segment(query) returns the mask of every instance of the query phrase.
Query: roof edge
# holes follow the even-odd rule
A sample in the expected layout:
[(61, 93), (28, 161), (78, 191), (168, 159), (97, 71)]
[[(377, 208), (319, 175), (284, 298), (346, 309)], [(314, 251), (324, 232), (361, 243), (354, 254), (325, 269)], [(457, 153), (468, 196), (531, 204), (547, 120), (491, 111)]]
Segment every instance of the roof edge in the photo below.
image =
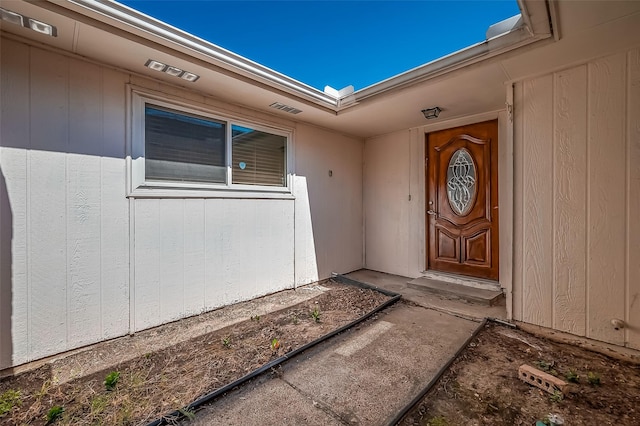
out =
[[(367, 99), (392, 91), (413, 85), (552, 36), (549, 32), (537, 33), (533, 27), (525, 5), (529, 0), (517, 0), (521, 14), (490, 26), (488, 31), (497, 28), (505, 28), (504, 33), (492, 33), (489, 39), (452, 53), (354, 92), (350, 90), (328, 90), (322, 91), (182, 30), (113, 0), (46, 0), (48, 2), (120, 29), (133, 35), (142, 35), (149, 40), (173, 49), (208, 61), (212, 64), (258, 81), (263, 82), (272, 87), (339, 113)], [(512, 25), (506, 25), (507, 21), (511, 21)]]
[(132, 33), (140, 31), (154, 37), (155, 41), (177, 50), (185, 50), (202, 55), (215, 64), (243, 75), (249, 75), (264, 81), (273, 86), (286, 91), (294, 95), (304, 97), (325, 107), (337, 108), (338, 98), (251, 60), (145, 14), (112, 0), (47, 0), (49, 2)]
[[(517, 20), (518, 25), (509, 27), (504, 33), (493, 36), (489, 39), (460, 50), (374, 84), (359, 90), (350, 95), (339, 100), (339, 111), (352, 107), (365, 100), (387, 92), (409, 86), (442, 75), (446, 73), (513, 50), (544, 39), (550, 38), (551, 34), (546, 33), (540, 34), (534, 34), (531, 29), (526, 23), (526, 19), (520, 14), (508, 19), (502, 22)], [(494, 27), (501, 23), (497, 23), (490, 27)]]

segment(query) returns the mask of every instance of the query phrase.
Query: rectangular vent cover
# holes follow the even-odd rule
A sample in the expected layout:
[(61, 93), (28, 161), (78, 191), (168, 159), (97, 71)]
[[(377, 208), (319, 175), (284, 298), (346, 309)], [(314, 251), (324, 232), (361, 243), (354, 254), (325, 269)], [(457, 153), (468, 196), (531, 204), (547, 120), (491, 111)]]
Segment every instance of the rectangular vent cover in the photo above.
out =
[(293, 114), (297, 114), (302, 112), (302, 111), (298, 109), (281, 103), (275, 102), (274, 103), (270, 105), (270, 107), (286, 112)]

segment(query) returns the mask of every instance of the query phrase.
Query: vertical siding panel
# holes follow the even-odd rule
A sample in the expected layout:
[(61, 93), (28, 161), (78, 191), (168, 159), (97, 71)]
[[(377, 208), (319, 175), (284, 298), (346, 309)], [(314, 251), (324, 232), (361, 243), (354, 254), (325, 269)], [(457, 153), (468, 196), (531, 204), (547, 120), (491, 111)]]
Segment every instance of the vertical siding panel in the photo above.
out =
[(524, 247), (523, 272), (524, 298), (523, 321), (548, 327), (552, 326), (552, 306), (553, 218), (553, 135), (552, 131), (553, 115), (553, 76), (544, 76), (524, 83), (524, 133), (526, 138), (523, 147), (524, 165), (523, 170), (524, 196), (523, 201), (524, 217), (523, 230)]
[(184, 271), (184, 199), (164, 199), (159, 202), (159, 231), (160, 307), (161, 322), (165, 323), (180, 318), (184, 308), (184, 294), (185, 290)]
[[(30, 70), (31, 84), (30, 96), (31, 144), (31, 149), (63, 153), (67, 152), (69, 138), (68, 83), (69, 60), (65, 57), (35, 48), (31, 48), (31, 66)], [(57, 182), (62, 186), (64, 181)]]
[(628, 298), (627, 303), (628, 321), (631, 327), (627, 328), (629, 346), (635, 349), (640, 349), (640, 263), (639, 259), (640, 253), (640, 223), (638, 219), (640, 210), (640, 48), (630, 51), (628, 56), (629, 66), (629, 109), (627, 113), (628, 138), (628, 150), (629, 154), (627, 160), (628, 173), (627, 216), (627, 233), (628, 237), (627, 248), (627, 271)]
[(275, 241), (278, 248), (277, 254), (280, 260), (271, 262), (271, 267), (273, 271), (274, 281), (274, 291), (294, 287), (294, 274), (295, 266), (294, 262), (295, 254), (295, 248), (294, 241), (295, 237), (294, 218), (294, 202), (290, 200), (279, 202), (279, 209), (277, 213), (277, 217), (280, 221), (280, 228), (272, 232), (271, 238)]
[(155, 326), (161, 323), (160, 302), (160, 264), (159, 249), (160, 245), (159, 236), (159, 210), (160, 204), (159, 200), (136, 200), (134, 212), (135, 216), (135, 264), (134, 268), (135, 292), (135, 325), (136, 331)]
[(29, 122), (29, 116), (30, 100), (28, 94), (30, 90), (30, 77), (29, 73), (30, 63), (30, 48), (26, 45), (3, 38), (1, 42), (0, 55), (1, 67), (0, 78), (1, 82), (0, 99), (0, 112), (2, 120), (2, 126), (0, 126), (0, 147), (26, 148), (30, 147)]
[(31, 141), (29, 187), (29, 205), (33, 207), (29, 212), (29, 255), (31, 288), (30, 295), (31, 359), (67, 350), (67, 327), (66, 316), (67, 302), (66, 285), (67, 281), (66, 188), (66, 154), (68, 139), (68, 59), (62, 56), (32, 48), (31, 53), (30, 127)]
[(101, 276), (100, 272), (101, 250), (101, 213), (100, 209), (101, 193), (101, 181), (100, 164), (102, 125), (101, 73), (99, 67), (76, 60), (71, 60), (69, 71), (69, 140), (67, 162), (67, 260), (68, 264), (67, 291), (68, 296), (67, 317), (69, 334), (67, 347), (72, 348), (99, 341), (101, 337)]
[(271, 286), (271, 280), (275, 278), (270, 272), (270, 265), (280, 249), (270, 237), (277, 232), (280, 224), (280, 218), (276, 216), (273, 200), (259, 200), (252, 207), (252, 214), (255, 224), (255, 230), (252, 259), (252, 279), (255, 294), (265, 294)]
[(227, 255), (230, 251), (230, 241), (225, 237), (222, 227), (225, 211), (224, 200), (214, 199), (205, 200), (205, 309), (210, 310), (220, 306), (227, 302), (227, 293), (231, 283), (227, 281), (224, 272), (224, 268)]
[(258, 270), (256, 277), (258, 295), (293, 287), (294, 254), (293, 245), (294, 238), (293, 225), (294, 218), (293, 213), (294, 203), (290, 200), (263, 200), (268, 202), (269, 215), (263, 219), (258, 212), (258, 217), (261, 222), (268, 221), (262, 225), (258, 223), (257, 227), (268, 225), (268, 231), (264, 236), (264, 242), (260, 251), (257, 255), (265, 259)]
[(101, 249), (101, 297), (102, 337), (106, 339), (123, 335), (128, 332), (129, 320), (129, 225), (128, 201), (125, 195), (125, 183), (126, 169), (124, 160), (104, 156), (101, 160)]
[(125, 147), (125, 116), (124, 112), (126, 75), (104, 68), (102, 68), (102, 123), (101, 194), (101, 263), (102, 301), (101, 310), (103, 338), (110, 338), (126, 334), (129, 326), (129, 220), (128, 201), (125, 194), (126, 182)]
[(70, 153), (98, 156), (102, 155), (102, 128), (103, 124), (102, 107), (102, 74), (99, 66), (72, 59), (69, 65), (69, 106), (70, 110), (69, 123), (69, 141), (68, 148)]
[(514, 169), (513, 173), (514, 179), (514, 205), (513, 216), (514, 222), (513, 249), (514, 253), (513, 260), (513, 318), (519, 321), (523, 321), (523, 312), (524, 308), (523, 297), (523, 256), (524, 250), (523, 225), (524, 209), (523, 211), (524, 178), (523, 174), (524, 164), (523, 148), (524, 144), (524, 135), (523, 128), (524, 114), (523, 83), (520, 82), (514, 85), (514, 140), (513, 147)]
[(586, 269), (585, 255), (586, 247), (586, 223), (587, 123), (587, 70), (585, 65), (557, 73), (554, 98), (555, 111), (554, 148), (555, 174), (556, 174), (554, 196), (555, 201), (554, 212), (555, 227), (554, 240), (555, 263), (554, 276), (556, 287), (554, 298), (554, 328), (579, 335), (584, 335), (586, 326), (586, 304), (585, 291)]
[(103, 119), (103, 129), (102, 156), (120, 159), (125, 159), (125, 130), (126, 118), (125, 114), (126, 108), (126, 91), (127, 75), (123, 73), (104, 68), (102, 70), (102, 91), (103, 103), (102, 107)]
[(204, 231), (205, 213), (204, 200), (200, 199), (193, 200), (185, 200), (184, 231), (184, 274), (185, 290), (184, 295), (185, 315), (191, 315), (203, 312), (205, 307), (205, 235)]
[(610, 323), (611, 318), (624, 318), (625, 240), (625, 195), (626, 165), (625, 134), (625, 108), (626, 96), (625, 55), (621, 54), (593, 62), (589, 66), (589, 178), (588, 213), (590, 234), (588, 244), (588, 307), (587, 311), (588, 327), (587, 331), (588, 337), (617, 344), (623, 344), (623, 331), (614, 331)]
[(12, 366), (16, 363), (27, 361), (29, 354), (28, 340), (29, 334), (29, 305), (27, 239), (27, 167), (27, 150), (0, 147), (0, 321), (0, 369)]
[(27, 361), (29, 354), (29, 295), (27, 241), (28, 224), (27, 219), (28, 194), (27, 189), (27, 149), (29, 145), (29, 98), (24, 94), (29, 93), (29, 50), (26, 46), (3, 38), (0, 53), (0, 86), (0, 114), (2, 121), (0, 128), (0, 325), (0, 369)]
[(407, 193), (409, 186), (409, 176), (405, 168), (409, 161), (410, 132), (406, 130), (367, 140), (365, 144), (364, 167), (364, 199), (366, 214), (365, 267), (377, 270), (406, 276), (408, 274), (406, 261), (409, 257), (408, 249), (409, 229), (407, 225), (409, 208)]
[(101, 298), (100, 287), (101, 283), (100, 268), (101, 253), (100, 248), (101, 221), (100, 210), (100, 157), (70, 154), (67, 159), (67, 208), (66, 212), (67, 224), (67, 259), (68, 265), (67, 288), (68, 296), (67, 317), (69, 334), (68, 339), (69, 349), (98, 341), (101, 336), (101, 321), (100, 312)]
[[(228, 298), (226, 303), (234, 303), (251, 297), (255, 289), (255, 278), (256, 228), (256, 224), (253, 211), (254, 207), (251, 200), (244, 200), (234, 199), (225, 201), (225, 214), (222, 223), (218, 225), (223, 227), (224, 238), (229, 242), (229, 251), (225, 252), (224, 274)], [(242, 244), (243, 240), (253, 242), (247, 245)]]
[(29, 258), (31, 287), (30, 291), (31, 337), (31, 359), (66, 350), (67, 330), (66, 314), (67, 306), (67, 250), (65, 189), (66, 157), (63, 153), (31, 151), (28, 181), (30, 187), (28, 204), (32, 207), (29, 212)]

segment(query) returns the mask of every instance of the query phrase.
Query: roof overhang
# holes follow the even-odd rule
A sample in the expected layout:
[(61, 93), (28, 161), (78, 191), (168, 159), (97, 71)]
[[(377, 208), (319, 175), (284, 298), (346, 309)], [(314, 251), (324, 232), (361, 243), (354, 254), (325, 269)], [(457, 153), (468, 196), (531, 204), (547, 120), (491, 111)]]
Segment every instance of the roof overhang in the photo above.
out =
[[(416, 126), (424, 122), (419, 111), (426, 107), (438, 105), (444, 108), (449, 117), (470, 115), (504, 108), (504, 83), (514, 78), (503, 63), (516, 55), (559, 39), (558, 22), (559, 4), (554, 0), (518, 0), (522, 15), (489, 27), (485, 41), (357, 91), (319, 90), (197, 37), (113, 1), (64, 0), (26, 1), (3, 1), (2, 6), (58, 26), (58, 37), (45, 37), (22, 28), (2, 25), (3, 35), (16, 36), (35, 44), (41, 44), (138, 75), (142, 75), (235, 104), (263, 111), (294, 120), (307, 122), (363, 137)], [(149, 58), (191, 71), (201, 76), (194, 84), (147, 69), (144, 65)], [(276, 101), (303, 111), (295, 116), (268, 107)], [(564, 8), (574, 7), (562, 2)]]
[[(73, 18), (83, 23), (97, 25), (104, 29), (118, 29), (122, 35), (136, 42), (147, 41), (201, 60), (216, 68), (222, 69), (316, 104), (320, 107), (333, 109), (337, 111), (356, 102), (399, 88), (420, 82), (442, 73), (537, 41), (552, 36), (546, 10), (547, 6), (545, 1), (516, 0), (523, 13), (519, 16), (504, 21), (489, 28), (487, 32), (487, 40), (353, 93), (341, 97), (339, 93), (326, 93), (177, 28), (114, 1), (108, 0), (57, 0), (35, 1), (28, 2)], [(82, 37), (81, 33), (76, 33), (75, 37)], [(531, 16), (542, 17), (535, 20)]]

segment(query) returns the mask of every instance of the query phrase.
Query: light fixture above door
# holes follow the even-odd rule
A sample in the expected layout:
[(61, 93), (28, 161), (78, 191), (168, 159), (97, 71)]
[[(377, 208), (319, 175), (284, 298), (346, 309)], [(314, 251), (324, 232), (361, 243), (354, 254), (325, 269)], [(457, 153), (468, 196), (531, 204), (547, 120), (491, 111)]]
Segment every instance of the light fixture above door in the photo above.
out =
[(425, 109), (421, 111), (426, 119), (433, 119), (438, 118), (439, 114), (442, 110), (440, 107), (436, 106), (434, 107)]

